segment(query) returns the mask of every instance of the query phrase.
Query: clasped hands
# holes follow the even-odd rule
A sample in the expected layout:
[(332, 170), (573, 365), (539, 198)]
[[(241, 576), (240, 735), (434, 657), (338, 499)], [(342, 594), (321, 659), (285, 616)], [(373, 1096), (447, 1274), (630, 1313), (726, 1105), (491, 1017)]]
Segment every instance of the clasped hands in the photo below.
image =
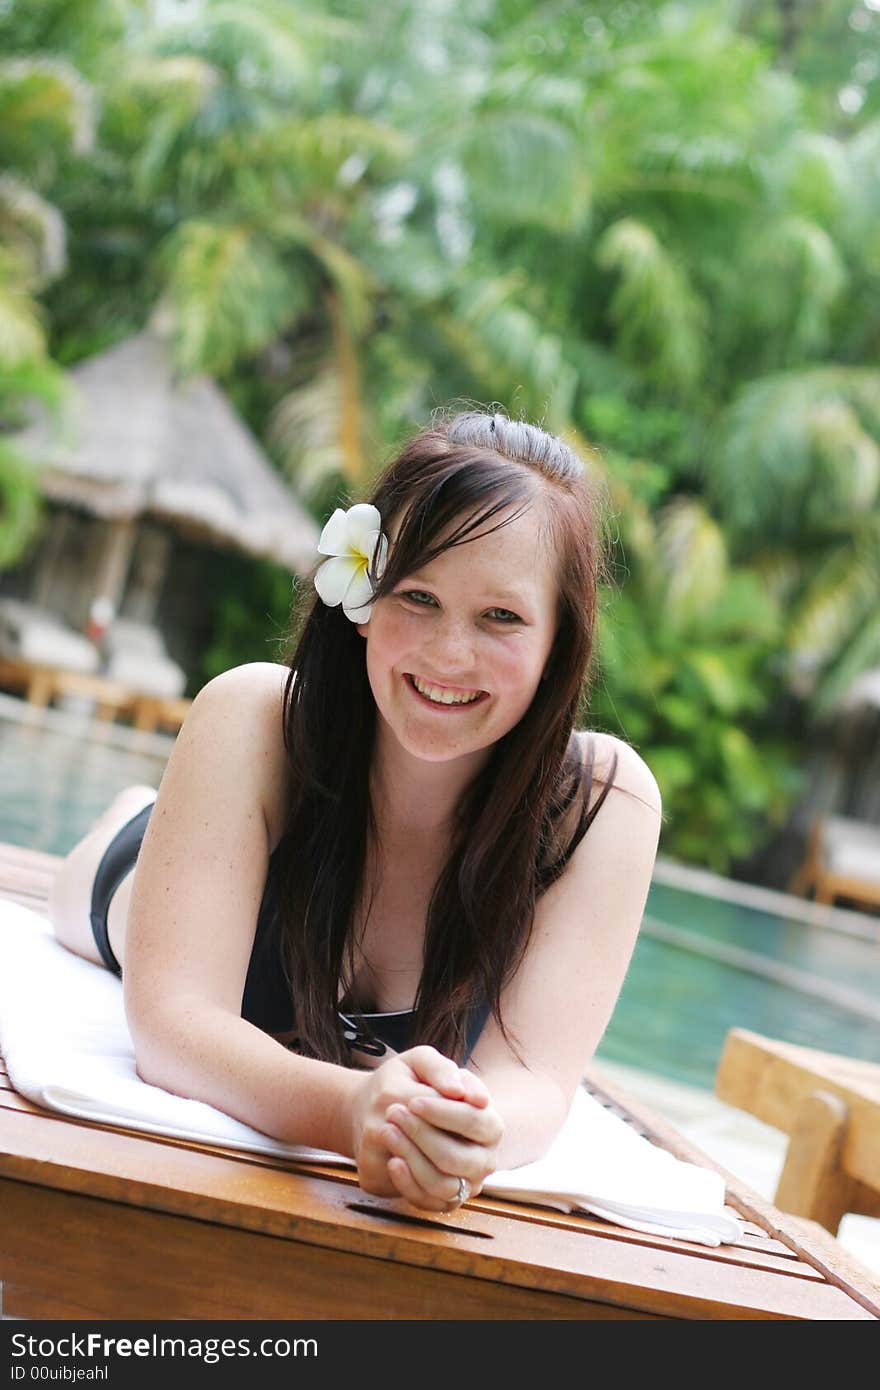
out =
[(413, 1206), (430, 1211), (450, 1211), (469, 1195), (478, 1194), (487, 1176), (498, 1168), (498, 1150), (505, 1126), (484, 1084), (474, 1074), (460, 1067), (433, 1047), (422, 1045), (393, 1056), (373, 1071), (367, 1072), (354, 1100), (352, 1115), (353, 1152), (362, 1189), (374, 1195), (402, 1197)]

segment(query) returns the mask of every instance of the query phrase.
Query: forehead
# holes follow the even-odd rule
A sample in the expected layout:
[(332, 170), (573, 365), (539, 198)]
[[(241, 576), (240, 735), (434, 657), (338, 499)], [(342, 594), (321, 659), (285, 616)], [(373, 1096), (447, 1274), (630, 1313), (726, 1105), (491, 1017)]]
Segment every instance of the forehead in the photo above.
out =
[[(544, 508), (537, 505), (521, 511), (513, 506), (483, 522), (464, 539), (411, 573), (442, 581), (459, 579), (476, 588), (503, 588), (509, 596), (541, 605), (555, 605), (557, 596), (557, 562), (546, 533)], [(459, 517), (437, 538), (440, 544), (467, 524), (468, 517)], [(392, 544), (399, 533), (401, 522), (397, 520), (388, 527), (389, 540)]]

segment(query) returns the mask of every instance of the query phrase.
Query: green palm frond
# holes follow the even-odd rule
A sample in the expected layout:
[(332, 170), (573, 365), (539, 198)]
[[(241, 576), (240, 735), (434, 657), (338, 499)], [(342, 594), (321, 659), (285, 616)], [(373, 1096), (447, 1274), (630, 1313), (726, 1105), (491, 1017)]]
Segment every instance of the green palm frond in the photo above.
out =
[[(504, 225), (530, 224), (565, 233), (582, 227), (590, 208), (591, 178), (585, 151), (572, 130), (560, 121), (533, 110), (509, 108), (480, 112), (446, 126), (439, 143), (444, 154), (459, 161), (467, 177), (469, 194), (478, 216), (503, 221)], [(433, 162), (435, 148), (429, 139), (424, 150)]]
[[(730, 568), (724, 586), (715, 603), (701, 614), (693, 629), (695, 633), (705, 638), (708, 632), (716, 642), (728, 644), (736, 638), (778, 647), (783, 637), (785, 621), (785, 606), (768, 587), (754, 568)], [(762, 702), (760, 693), (756, 692), (755, 709), (760, 708)]]
[(828, 232), (816, 222), (800, 216), (786, 215), (764, 223), (759, 235), (755, 237), (743, 264), (743, 272), (755, 289), (752, 302), (755, 321), (760, 331), (782, 338), (788, 356), (801, 357), (826, 349), (830, 338), (830, 316), (847, 284), (847, 271), (838, 249)]
[(840, 702), (847, 694), (858, 677), (867, 671), (880, 666), (880, 600), (860, 623), (851, 640), (821, 674), (811, 701), (811, 709), (818, 718), (835, 715)]
[(816, 484), (810, 491), (806, 513), (812, 529), (819, 530), (826, 523), (859, 515), (874, 505), (880, 496), (880, 444), (864, 430), (856, 411), (846, 401), (826, 399), (815, 403), (809, 412), (807, 423), (810, 444), (816, 459)]
[(446, 346), (481, 382), (495, 383), (499, 397), (506, 396), (507, 409), (519, 407), (542, 419), (548, 428), (559, 431), (570, 420), (577, 383), (577, 372), (565, 359), (565, 344), (559, 336), (547, 331), (536, 317), (516, 302), (514, 287), (518, 277), (515, 273), (462, 287), (451, 313), (441, 307), (431, 307), (431, 322)]
[[(789, 622), (787, 647), (795, 662), (819, 667), (838, 656), (861, 626), (880, 607), (880, 549), (868, 554), (864, 545), (844, 544), (820, 559), (809, 575)], [(869, 527), (875, 545), (880, 539), (880, 526)]]
[(44, 507), (32, 465), (23, 459), (0, 434), (0, 571), (15, 565), (26, 552), (32, 540), (37, 536), (44, 513)]
[(880, 273), (880, 179), (876, 176), (880, 165), (880, 118), (876, 118), (851, 137), (848, 152), (853, 178), (854, 194), (849, 205), (847, 222), (841, 232), (847, 239), (850, 254), (862, 264), (874, 278)]
[(167, 305), (173, 310), (176, 325), (175, 362), (182, 374), (203, 371), (221, 374), (239, 357), (259, 351), (293, 323), (308, 303), (308, 290), (302, 278), (280, 260), (270, 245), (252, 228), (239, 224), (220, 224), (195, 219), (180, 224), (159, 247), (158, 262), (165, 279)]
[(286, 4), (275, 0), (247, 0), (213, 0), (195, 24), (190, 18), (154, 30), (150, 40), (151, 49), (160, 56), (182, 52), (200, 54), (246, 88), (261, 89), (276, 100), (300, 99), (318, 88), (322, 39), (333, 34), (339, 39), (355, 37), (357, 31), (343, 21), (323, 16), (321, 26), (307, 6)]
[(28, 289), (28, 267), (21, 253), (0, 245), (0, 368), (7, 370), (45, 358), (47, 345), (43, 311)]
[[(880, 372), (873, 368), (831, 365), (769, 375), (745, 386), (719, 420), (709, 452), (707, 492), (741, 547), (753, 552), (786, 536), (799, 543), (810, 518), (810, 496), (820, 478), (824, 488), (823, 514), (832, 489), (832, 515), (839, 518), (847, 497), (853, 495), (852, 460), (856, 459), (861, 495), (865, 495), (873, 469), (871, 452), (866, 448), (864, 435), (880, 440)], [(837, 460), (850, 460), (850, 472), (826, 466), (831, 442)], [(825, 413), (826, 405), (835, 408), (831, 415)], [(849, 412), (839, 410), (841, 404), (849, 407)]]
[(287, 261), (296, 260), (314, 262), (320, 273), (320, 279), (333, 287), (339, 296), (350, 331), (358, 336), (368, 328), (373, 312), (373, 300), (383, 287), (372, 269), (338, 241), (322, 232), (319, 225), (294, 211), (279, 209), (261, 221), (261, 226), (279, 254), (285, 255)]
[[(273, 411), (267, 426), (267, 440), (279, 457), (284, 471), (294, 484), (300, 497), (308, 500), (332, 474), (345, 474), (345, 460), (339, 425), (342, 412), (343, 391), (339, 365), (323, 347), (320, 357), (309, 361), (308, 373), (302, 383), (286, 394)], [(301, 362), (300, 375), (306, 363)]]
[(846, 214), (856, 193), (853, 169), (847, 144), (830, 135), (806, 129), (795, 130), (782, 147), (777, 158), (766, 161), (765, 168), (769, 189), (776, 198), (781, 193), (789, 209), (807, 221), (831, 230)]
[(42, 178), (51, 166), (56, 151), (69, 148), (78, 154), (88, 153), (94, 146), (96, 115), (96, 97), (93, 89), (71, 63), (58, 56), (37, 55), (0, 60), (0, 165)]
[(371, 183), (390, 177), (413, 154), (414, 142), (412, 136), (385, 123), (354, 114), (333, 111), (295, 119), (277, 119), (250, 134), (247, 145), (247, 162), (234, 170), (235, 185), (255, 213), (270, 220), (279, 206), (294, 211), (318, 198), (338, 203), (338, 216), (343, 217), (363, 176), (369, 171)]
[(658, 546), (666, 574), (666, 581), (663, 602), (670, 620), (684, 627), (699, 615), (711, 609), (719, 599), (727, 581), (728, 566), (725, 541), (721, 529), (699, 499), (680, 497), (667, 504), (659, 514), (656, 533)]
[(65, 221), (59, 209), (38, 194), (27, 184), (10, 174), (0, 174), (0, 242), (15, 249), (20, 257), (27, 284), (31, 289), (40, 289), (61, 274), (67, 266)]
[(705, 309), (682, 268), (671, 257), (649, 225), (626, 217), (607, 228), (596, 246), (597, 262), (601, 268), (618, 273), (618, 282), (611, 299), (610, 311), (621, 353), (628, 360), (641, 365), (649, 377), (674, 390), (691, 388), (700, 376), (704, 355)]
[(717, 199), (723, 206), (732, 203), (749, 208), (755, 201), (761, 184), (752, 149), (740, 133), (711, 134), (703, 132), (688, 133), (676, 126), (671, 129), (650, 129), (641, 133), (628, 158), (615, 161), (611, 168), (603, 168), (602, 194), (606, 196), (613, 191), (616, 195), (648, 193), (665, 194), (677, 199), (679, 194), (705, 202)]
[(777, 603), (787, 607), (793, 602), (803, 582), (804, 562), (801, 556), (790, 550), (781, 550), (770, 547), (756, 554), (750, 561), (750, 569), (766, 593)]
[(106, 135), (128, 158), (134, 190), (143, 198), (148, 198), (154, 189), (162, 187), (175, 163), (193, 143), (200, 120), (221, 88), (222, 76), (216, 68), (198, 55), (183, 53), (164, 57), (134, 52), (108, 78), (105, 90), (106, 109), (104, 123)]

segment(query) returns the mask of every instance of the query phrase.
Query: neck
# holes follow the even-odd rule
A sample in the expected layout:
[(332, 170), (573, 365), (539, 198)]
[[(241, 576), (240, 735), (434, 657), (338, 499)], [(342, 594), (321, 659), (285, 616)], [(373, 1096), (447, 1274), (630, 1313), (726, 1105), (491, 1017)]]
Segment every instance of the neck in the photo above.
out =
[(453, 830), (456, 808), (462, 793), (484, 765), (490, 750), (484, 749), (447, 761), (430, 762), (413, 756), (384, 728), (381, 719), (377, 725), (370, 785), (374, 812), (379, 832), (387, 840), (400, 839), (411, 843), (414, 839), (435, 837), (448, 839)]

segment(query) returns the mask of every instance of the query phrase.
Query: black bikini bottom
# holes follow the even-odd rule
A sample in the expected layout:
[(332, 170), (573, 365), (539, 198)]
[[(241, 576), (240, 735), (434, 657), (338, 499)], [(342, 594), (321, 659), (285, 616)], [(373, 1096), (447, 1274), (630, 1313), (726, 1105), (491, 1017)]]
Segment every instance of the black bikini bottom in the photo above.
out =
[(90, 913), (91, 925), (96, 945), (107, 968), (120, 977), (122, 971), (109, 943), (107, 918), (110, 899), (122, 880), (135, 863), (148, 820), (154, 803), (150, 802), (116, 833), (104, 853), (94, 878)]

